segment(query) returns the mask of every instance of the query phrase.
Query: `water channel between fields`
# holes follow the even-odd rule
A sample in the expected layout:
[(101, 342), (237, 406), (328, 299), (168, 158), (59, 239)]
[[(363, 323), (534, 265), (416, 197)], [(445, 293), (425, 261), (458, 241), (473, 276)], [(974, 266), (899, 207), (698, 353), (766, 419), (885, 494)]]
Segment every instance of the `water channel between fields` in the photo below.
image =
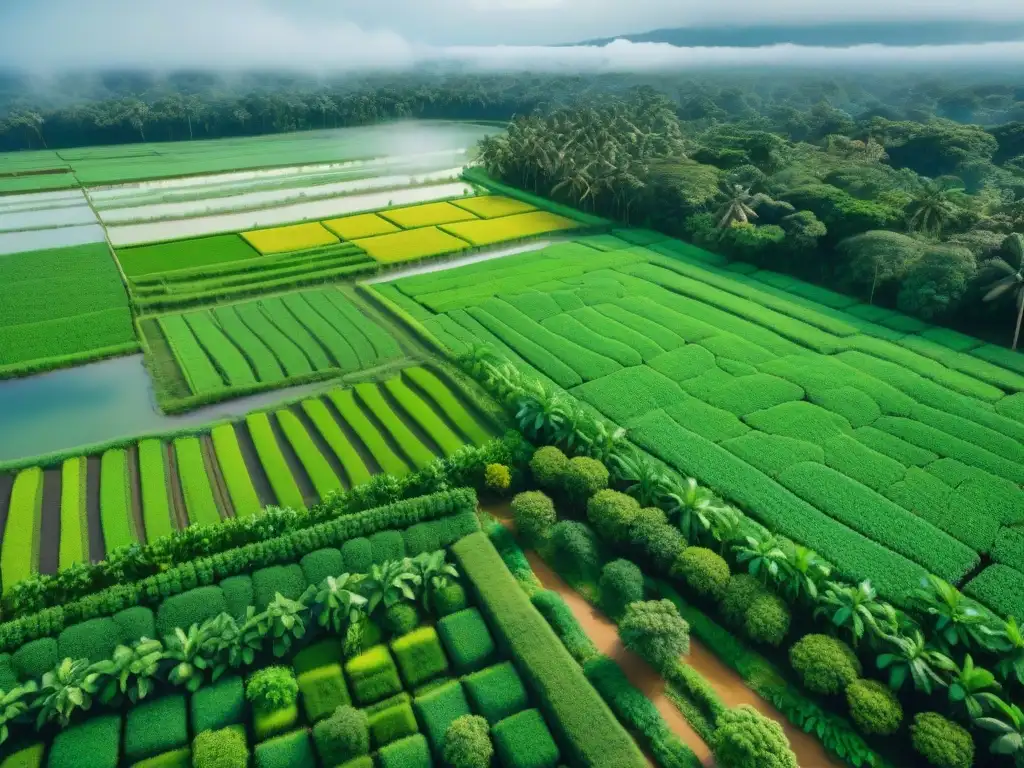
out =
[(160, 413), (156, 406), (150, 379), (141, 355), (136, 354), (23, 378), (0, 381), (0, 463), (82, 447), (117, 439), (177, 430), (247, 413), (325, 387), (323, 382), (281, 389), (211, 405), (185, 414), (170, 416)]

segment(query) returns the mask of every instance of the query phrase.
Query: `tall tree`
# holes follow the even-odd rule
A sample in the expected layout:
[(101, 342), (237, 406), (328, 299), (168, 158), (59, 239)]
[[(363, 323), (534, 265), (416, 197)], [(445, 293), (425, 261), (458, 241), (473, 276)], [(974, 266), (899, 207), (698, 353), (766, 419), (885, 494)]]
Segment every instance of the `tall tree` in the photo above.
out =
[(957, 209), (950, 197), (952, 190), (948, 185), (933, 181), (927, 181), (920, 189), (912, 200), (905, 207), (908, 229), (913, 232), (920, 232), (927, 235), (940, 236), (945, 225), (956, 215)]
[(1003, 275), (993, 283), (983, 298), (984, 301), (992, 301), (1007, 295), (1013, 297), (1016, 310), (1016, 324), (1011, 349), (1016, 350), (1024, 317), (1024, 237), (1019, 233), (1012, 233), (1004, 243), (1004, 249), (1010, 252), (1017, 261), (1017, 268), (1012, 267), (1006, 260), (997, 257), (987, 262), (986, 266)]
[(720, 190), (720, 197), (723, 201), (716, 213), (719, 228), (725, 228), (737, 224), (747, 224), (752, 219), (757, 219), (758, 215), (753, 208), (754, 200), (748, 189), (738, 184), (723, 184)]

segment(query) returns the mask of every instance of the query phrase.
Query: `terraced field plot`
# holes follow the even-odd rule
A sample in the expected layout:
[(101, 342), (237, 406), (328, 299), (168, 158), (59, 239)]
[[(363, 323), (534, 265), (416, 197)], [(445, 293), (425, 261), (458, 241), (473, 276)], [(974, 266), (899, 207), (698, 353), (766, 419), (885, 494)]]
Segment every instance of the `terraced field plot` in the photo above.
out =
[(292, 380), (308, 380), (316, 374), (347, 373), (368, 369), (400, 358), (403, 354), (396, 340), (335, 289), (318, 289), (291, 293), (178, 314), (160, 315), (142, 322), (155, 370), (173, 369), (172, 373), (188, 388), (178, 396), (204, 396), (232, 390), (250, 390), (278, 386)]
[(216, 523), (223, 518), (250, 515), (271, 504), (303, 508), (332, 492), (353, 487), (384, 470), (399, 477), (422, 468), (438, 457), (450, 455), (466, 444), (482, 445), (493, 436), (491, 425), (467, 405), (457, 387), (433, 370), (415, 367), (378, 384), (364, 383), (350, 389), (336, 389), (272, 411), (252, 413), (241, 422), (223, 424), (191, 436), (147, 439), (95, 455), (75, 457), (55, 466), (33, 467), (0, 476), (0, 520), (6, 521), (0, 547), (0, 569), (6, 587), (34, 572), (52, 573), (75, 562), (98, 561), (113, 548), (152, 540), (189, 525)]
[[(745, 508), (768, 527), (816, 549), (852, 578), (869, 578), (889, 599), (904, 600), (926, 572), (936, 573), (1004, 613), (1024, 613), (1024, 538), (1024, 417), (1020, 412), (1024, 374), (982, 358), (980, 342), (969, 345), (920, 324), (902, 326), (894, 312), (872, 320), (850, 300), (844, 310), (808, 299), (812, 285), (771, 286), (772, 273), (745, 275), (715, 265), (719, 258), (682, 243), (622, 231), (487, 263), (403, 279), (379, 290), (417, 318), (455, 353), (483, 341), (517, 364), (566, 389), (627, 429), (633, 442)], [(633, 245), (630, 239), (646, 240), (650, 248)]]

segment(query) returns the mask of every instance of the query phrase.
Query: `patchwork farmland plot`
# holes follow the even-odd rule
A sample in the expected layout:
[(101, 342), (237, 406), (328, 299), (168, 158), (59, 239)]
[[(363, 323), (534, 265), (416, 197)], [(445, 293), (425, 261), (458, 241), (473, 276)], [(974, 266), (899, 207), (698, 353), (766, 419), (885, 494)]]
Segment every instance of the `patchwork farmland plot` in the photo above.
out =
[[(640, 447), (740, 505), (768, 527), (819, 551), (851, 578), (870, 578), (884, 596), (903, 600), (927, 571), (938, 575), (1004, 613), (1023, 614), (1024, 526), (1024, 423), (1017, 406), (1024, 388), (1022, 372), (969, 353), (970, 346), (919, 323), (910, 331), (893, 315), (867, 321), (849, 300), (841, 308), (813, 301), (811, 287), (791, 281), (784, 290), (770, 273), (739, 274), (716, 266), (717, 257), (676, 241), (661, 240), (649, 248), (631, 244), (631, 231), (623, 230), (485, 264), (405, 278), (376, 288), (383, 299), (399, 305), (456, 354), (485, 342), (516, 365), (566, 389), (620, 425)], [(480, 225), (471, 222), (444, 226), (446, 230)]]
[[(493, 437), (492, 425), (467, 404), (459, 389), (431, 369), (414, 367), (380, 383), (364, 383), (353, 389), (335, 389), (287, 407), (251, 414), (243, 421), (222, 424), (190, 436), (148, 439), (105, 451), (101, 456), (72, 458), (55, 467), (31, 467), (0, 477), (0, 518), (8, 521), (0, 544), (0, 570), (7, 587), (52, 562), (52, 570), (99, 558), (114, 548), (153, 540), (188, 525), (216, 524), (222, 518), (252, 515), (270, 503), (301, 508), (332, 492), (357, 486), (381, 471), (403, 476), (468, 444), (481, 445)], [(59, 521), (47, 540), (41, 538), (45, 477), (53, 475)], [(88, 512), (94, 498), (98, 506), (95, 520)], [(95, 462), (98, 472), (88, 471)]]

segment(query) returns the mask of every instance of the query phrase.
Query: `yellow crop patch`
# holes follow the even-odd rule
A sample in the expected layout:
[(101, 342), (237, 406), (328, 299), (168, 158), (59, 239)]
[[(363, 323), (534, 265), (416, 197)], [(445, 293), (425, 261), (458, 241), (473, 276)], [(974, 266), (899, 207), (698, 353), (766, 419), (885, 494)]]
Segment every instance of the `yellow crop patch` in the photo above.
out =
[(244, 232), (240, 235), (262, 254), (269, 254), (301, 250), (338, 243), (338, 238), (317, 222), (312, 222), (281, 227)]
[(352, 240), (380, 235), (400, 231), (398, 226), (373, 213), (339, 218), (323, 221), (322, 225), (343, 239)]
[(444, 230), (477, 246), (482, 246), (556, 231), (577, 228), (578, 222), (544, 211), (533, 212), (493, 219), (461, 222), (445, 225)]
[(463, 200), (454, 201), (454, 204), (482, 218), (494, 218), (508, 216), (536, 210), (536, 208), (528, 203), (515, 199), (497, 195), (470, 197)]
[(417, 229), (356, 240), (354, 243), (380, 263), (398, 263), (426, 258), (459, 251), (469, 247), (468, 243), (435, 227), (426, 227)]
[(380, 215), (404, 229), (410, 229), (418, 227), (425, 227), (477, 219), (474, 215), (468, 211), (447, 202), (438, 202), (380, 211)]

